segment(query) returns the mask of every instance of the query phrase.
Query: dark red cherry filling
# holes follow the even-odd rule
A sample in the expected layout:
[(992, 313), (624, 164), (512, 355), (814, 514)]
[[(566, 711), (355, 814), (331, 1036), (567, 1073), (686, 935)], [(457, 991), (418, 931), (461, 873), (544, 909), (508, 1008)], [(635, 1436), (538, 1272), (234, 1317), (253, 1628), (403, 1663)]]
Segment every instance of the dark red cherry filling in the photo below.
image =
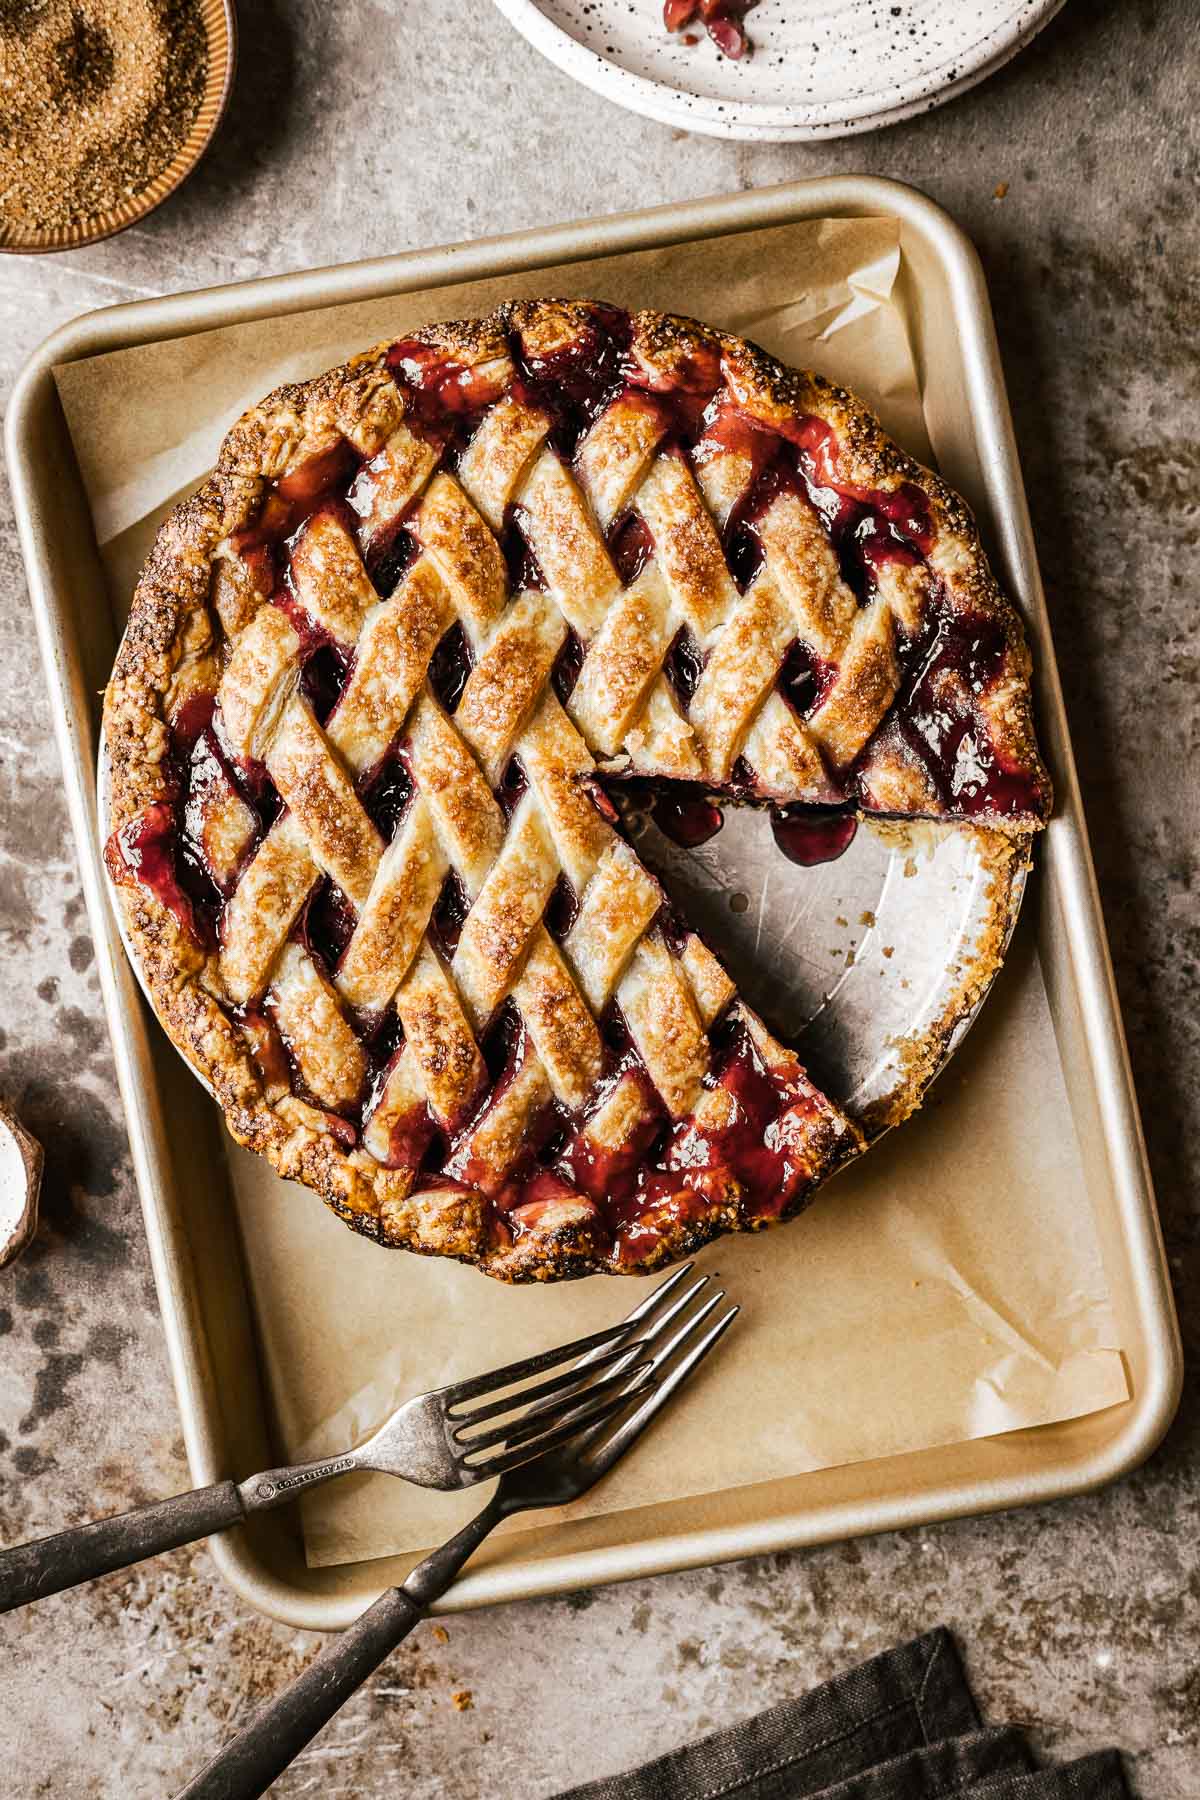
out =
[(126, 885), (136, 881), (149, 890), (176, 919), (179, 925), (195, 943), (203, 945), (204, 936), (180, 877), (180, 840), (173, 804), (163, 800), (153, 805), (110, 837), (105, 848), (106, 868), (115, 885)]
[(471, 670), (471, 656), (465, 633), (461, 624), (455, 623), (442, 639), (429, 665), (428, 679), (435, 695), (448, 712), (453, 712), (457, 707)]
[(744, 1025), (731, 1027), (731, 1043), (714, 1085), (728, 1097), (731, 1115), (727, 1122), (705, 1131), (689, 1125), (677, 1133), (664, 1158), (665, 1169), (698, 1184), (701, 1176), (732, 1174), (742, 1187), (744, 1212), (755, 1217), (781, 1214), (811, 1180), (811, 1167), (805, 1156), (806, 1127), (817, 1105), (811, 1091), (800, 1078), (785, 1076), (767, 1067)]
[[(441, 1159), (429, 1154), (438, 1135), (437, 1126), (425, 1104), (402, 1114), (389, 1128), (386, 1166), (394, 1169), (419, 1167), (426, 1163), (432, 1167), (437, 1168)], [(385, 1083), (381, 1079), (380, 1090)]]
[(583, 644), (573, 628), (568, 631), (552, 670), (551, 679), (556, 693), (564, 706), (568, 703), (582, 668), (584, 656)]
[[(733, 577), (743, 591), (759, 572), (764, 554), (757, 526), (778, 497), (792, 492), (809, 501), (822, 519), (836, 553), (842, 578), (863, 605), (874, 596), (876, 571), (887, 562), (919, 563), (933, 540), (926, 495), (913, 483), (903, 483), (894, 491), (865, 488), (843, 481), (836, 472), (836, 448), (831, 429), (822, 421), (811, 418), (798, 421), (788, 434), (796, 433), (796, 455), (774, 454), (756, 460), (757, 473), (728, 521), (725, 534), (725, 552)], [(707, 454), (723, 446), (719, 437), (703, 443)], [(760, 431), (775, 452), (779, 450), (779, 437)]]
[(248, 1006), (229, 1009), (231, 1020), (239, 1027), (253, 1063), (267, 1088), (288, 1091), (320, 1114), (325, 1128), (346, 1152), (355, 1150), (360, 1131), (355, 1120), (326, 1108), (305, 1086), (300, 1066), (286, 1035), (281, 1029), (269, 1000), (261, 1007)]
[[(1009, 767), (999, 755), (981, 715), (980, 702), (1003, 676), (1011, 649), (1004, 622), (988, 616), (935, 611), (908, 653), (905, 678), (891, 715), (896, 730), (930, 773), (941, 803), (955, 815), (1019, 816), (1040, 813), (1045, 802), (1037, 783), (1025, 769)], [(871, 809), (868, 746), (864, 760), (868, 764), (862, 803)]]
[(635, 1069), (644, 1083), (648, 1115), (631, 1143), (615, 1154), (599, 1151), (582, 1135), (565, 1154), (560, 1169), (573, 1183), (600, 1203), (624, 1259), (637, 1260), (666, 1227), (698, 1225), (714, 1206), (729, 1206), (744, 1220), (779, 1216), (799, 1202), (814, 1176), (805, 1148), (808, 1129), (819, 1102), (801, 1076), (768, 1069), (744, 1025), (729, 1017), (713, 1030), (714, 1066), (705, 1086), (723, 1091), (720, 1123), (703, 1129), (693, 1121), (667, 1122), (652, 1087), (628, 1050), (614, 1069), (614, 1079)]
[(566, 937), (576, 920), (579, 910), (579, 896), (564, 871), (558, 877), (546, 909), (544, 923), (551, 936), (560, 942)]
[(628, 586), (638, 577), (653, 553), (653, 537), (644, 520), (636, 513), (628, 513), (617, 521), (609, 535), (608, 545), (611, 558), (623, 583)]
[[(340, 438), (324, 450), (311, 457), (274, 483), (273, 496), (295, 510), (298, 520), (315, 513), (326, 499), (335, 496), (342, 498), (349, 482), (361, 463), (361, 457), (348, 440)], [(273, 519), (270, 527), (276, 538), (281, 534), (279, 527), (281, 522)]]
[(527, 791), (528, 783), (526, 772), (519, 758), (514, 756), (510, 759), (503, 772), (499, 788), (496, 791), (496, 797), (507, 817), (511, 818), (523, 794)]
[(797, 713), (804, 717), (816, 710), (828, 693), (836, 678), (837, 670), (835, 665), (825, 663), (807, 646), (798, 640), (789, 649), (779, 677), (779, 689)]
[(194, 695), (175, 715), (171, 728), (171, 749), (166, 768), (168, 795), (109, 837), (104, 853), (109, 875), (117, 885), (136, 880), (154, 894), (198, 947), (206, 949), (216, 945), (225, 896), (203, 850), (204, 823), (209, 801), (222, 786), (238, 788), (215, 727), (213, 695)]
[(345, 686), (348, 658), (329, 642), (319, 644), (308, 656), (302, 668), (300, 686), (319, 723), (325, 725)]
[(414, 791), (412, 774), (403, 745), (393, 745), (376, 768), (368, 772), (359, 790), (365, 809), (383, 839), (388, 842), (394, 837), (409, 809)]
[(724, 815), (719, 805), (703, 790), (693, 791), (685, 783), (662, 790), (653, 804), (651, 815), (659, 831), (671, 841), (684, 848), (697, 848), (715, 837), (724, 824)]
[(216, 697), (211, 693), (200, 692), (190, 697), (172, 717), (170, 727), (173, 754), (177, 761), (186, 760), (190, 755), (198, 739), (212, 724)]
[(274, 1021), (258, 1007), (247, 1006), (229, 1009), (231, 1018), (241, 1026), (250, 1045), (252, 1059), (260, 1076), (268, 1088), (290, 1089), (293, 1078), (293, 1066)]
[(333, 881), (325, 880), (316, 885), (292, 934), (311, 952), (319, 958), (329, 973), (335, 971), (354, 928), (356, 914), (347, 897)]
[(685, 708), (689, 705), (703, 671), (703, 657), (692, 633), (685, 625), (678, 633), (672, 643), (664, 663), (664, 671), (676, 694)]
[(447, 415), (461, 416), (480, 413), (502, 396), (506, 385), (506, 372), (489, 363), (472, 365), (413, 339), (402, 339), (392, 344), (387, 357), (387, 365), (412, 393), (417, 417), (440, 429), (445, 427)]
[(598, 305), (589, 308), (588, 321), (569, 339), (547, 352), (530, 351), (518, 333), (511, 334), (511, 348), (519, 375), (514, 387), (517, 397), (544, 411), (552, 421), (550, 442), (569, 461), (581, 437), (603, 410), (622, 392), (628, 380), (631, 328), (628, 315), (615, 308)]
[(812, 866), (837, 859), (848, 849), (856, 833), (858, 820), (855, 812), (817, 809), (799, 806), (773, 808), (772, 827), (776, 844), (787, 859), (800, 866)]
[(521, 528), (519, 508), (511, 511), (501, 539), (501, 548), (505, 557), (511, 591), (516, 593), (526, 590), (542, 592), (546, 590), (545, 578), (536, 557)]
[(431, 933), (447, 958), (452, 957), (458, 943), (462, 928), (470, 908), (470, 901), (460, 876), (452, 870), (444, 882), (430, 922)]
[(601, 1109), (620, 1080), (631, 1079), (639, 1086), (645, 1115), (617, 1148), (606, 1148), (588, 1133), (585, 1123), (572, 1134), (563, 1151), (558, 1166), (562, 1175), (579, 1191), (597, 1202), (609, 1218), (635, 1189), (649, 1151), (663, 1137), (663, 1117), (660, 1100), (632, 1046), (626, 1041), (625, 1047), (611, 1055), (608, 1073), (596, 1096), (593, 1113)]
[(717, 456), (736, 456), (747, 465), (747, 487), (752, 489), (779, 451), (782, 442), (779, 436), (748, 415), (728, 393), (722, 392), (711, 400), (702, 417), (699, 430), (690, 449), (691, 460), (700, 469)]
[(675, 32), (685, 32), (685, 42), (695, 41), (685, 30), (693, 22), (702, 22), (710, 38), (720, 52), (732, 60), (739, 60), (751, 47), (743, 26), (744, 17), (757, 0), (664, 0), (663, 18), (667, 30)]
[(330, 507), (341, 513), (348, 512), (348, 500), (363, 458), (347, 440), (339, 439), (323, 451), (317, 453), (273, 484), (253, 525), (231, 536), (230, 548), (239, 559), (257, 592), (269, 596), (277, 594), (285, 547), (305, 522)]

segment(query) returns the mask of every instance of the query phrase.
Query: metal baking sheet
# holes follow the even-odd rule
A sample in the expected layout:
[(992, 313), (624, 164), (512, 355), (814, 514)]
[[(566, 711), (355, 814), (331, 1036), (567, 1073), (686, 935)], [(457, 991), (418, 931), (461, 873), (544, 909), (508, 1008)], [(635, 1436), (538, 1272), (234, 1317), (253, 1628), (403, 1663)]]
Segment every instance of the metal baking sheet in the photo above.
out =
[[(1096, 1485), (1136, 1465), (1154, 1447), (1174, 1412), (1182, 1373), (1178, 1337), (982, 273), (971, 247), (947, 216), (910, 188), (846, 176), (352, 266), (112, 308), (65, 326), (31, 358), (15, 391), (6, 426), (9, 464), (136, 1167), (192, 1473), (202, 1483), (270, 1461), (269, 1425), (232, 1209), (211, 1192), (219, 1125), (197, 1083), (160, 1035), (150, 1031), (104, 895), (94, 788), (98, 704), (116, 643), (90, 521), (51, 371), (65, 361), (250, 319), (809, 218), (889, 214), (900, 219), (926, 394), (945, 472), (973, 503), (1007, 586), (1022, 604), (1035, 644), (1044, 741), (1060, 804), (1045, 840), (1031, 910), (1130, 1380), (1129, 1402), (1077, 1421), (814, 1473), (587, 1522), (569, 1540), (527, 1543), (466, 1576), (451, 1597), (456, 1607), (547, 1592), (1051, 1497)], [(275, 1515), (212, 1544), (220, 1568), (250, 1602), (301, 1627), (343, 1626), (409, 1559), (308, 1570), (295, 1523)], [(821, 1033), (854, 1018), (855, 978), (837, 985), (813, 968), (796, 989), (819, 1058)], [(880, 918), (889, 901), (889, 848), (861, 831), (851, 856), (827, 867), (833, 882), (862, 867), (864, 914)], [(887, 1084), (886, 1061), (863, 1056), (863, 1079)], [(947, 883), (970, 893), (969, 871), (946, 869)], [(754, 854), (730, 840), (722, 855)], [(749, 906), (732, 920), (752, 929)]]

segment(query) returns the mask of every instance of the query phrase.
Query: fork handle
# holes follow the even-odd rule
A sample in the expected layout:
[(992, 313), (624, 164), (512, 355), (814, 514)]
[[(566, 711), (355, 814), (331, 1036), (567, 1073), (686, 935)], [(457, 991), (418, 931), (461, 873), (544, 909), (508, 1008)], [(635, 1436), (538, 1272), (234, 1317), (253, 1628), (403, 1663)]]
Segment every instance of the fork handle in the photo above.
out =
[(430, 1603), (445, 1591), (481, 1542), (509, 1510), (494, 1497), (473, 1521), (411, 1571), (403, 1587), (387, 1590), (338, 1640), (324, 1649), (289, 1688), (263, 1707), (176, 1796), (174, 1800), (257, 1800), (425, 1614)]
[(175, 1800), (249, 1800), (263, 1794), (301, 1751), (423, 1617), (425, 1609), (397, 1587), (386, 1591), (336, 1642), (328, 1646), (288, 1688), (267, 1705), (178, 1794)]
[(223, 1530), (241, 1521), (246, 1515), (236, 1482), (227, 1481), (0, 1551), (0, 1614), (93, 1578)]

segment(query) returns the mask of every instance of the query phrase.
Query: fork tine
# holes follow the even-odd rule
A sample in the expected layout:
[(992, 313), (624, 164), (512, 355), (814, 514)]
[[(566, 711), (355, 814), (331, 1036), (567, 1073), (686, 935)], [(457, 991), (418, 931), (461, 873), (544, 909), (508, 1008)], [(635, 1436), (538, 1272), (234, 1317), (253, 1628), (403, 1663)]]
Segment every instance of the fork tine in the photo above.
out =
[[(655, 1286), (649, 1294), (628, 1314), (623, 1322), (625, 1328), (630, 1330), (658, 1311), (663, 1302), (694, 1271), (694, 1264), (689, 1262), (681, 1265)], [(597, 1352), (590, 1352), (579, 1359), (580, 1369), (595, 1364)], [(652, 1334), (638, 1329), (637, 1339), (639, 1343)], [(660, 1329), (661, 1320), (653, 1325), (653, 1331)], [(633, 1349), (632, 1343), (623, 1348)]]
[(623, 1320), (617, 1324), (529, 1358), (443, 1388), (438, 1392), (446, 1412), (475, 1396), (513, 1385), (553, 1368), (565, 1361), (579, 1358), (581, 1354), (601, 1349), (629, 1331), (629, 1321)]
[(632, 1386), (628, 1386), (608, 1399), (579, 1413), (572, 1422), (562, 1425), (539, 1438), (516, 1449), (468, 1466), (473, 1476), (484, 1480), (504, 1474), (538, 1458), (574, 1438), (582, 1431), (597, 1429), (612, 1415), (622, 1409), (652, 1385), (653, 1377), (647, 1369), (646, 1374)]
[(672, 1305), (647, 1329), (639, 1333), (640, 1342), (654, 1346), (677, 1318), (689, 1308), (709, 1284), (712, 1278), (709, 1274), (702, 1274), (677, 1296)]
[(586, 1386), (562, 1400), (534, 1408), (531, 1412), (487, 1432), (468, 1438), (462, 1438), (461, 1428), (454, 1433), (459, 1453), (464, 1459), (478, 1451), (502, 1443), (514, 1446), (527, 1442), (551, 1426), (574, 1419), (572, 1430), (577, 1431), (589, 1422), (585, 1415), (586, 1409), (598, 1401), (624, 1388), (627, 1399), (631, 1383), (651, 1369), (651, 1361), (647, 1358), (631, 1368), (622, 1368), (618, 1373)]
[[(725, 1299), (725, 1290), (718, 1289), (703, 1305), (689, 1315), (687, 1319), (668, 1341), (655, 1348), (652, 1362), (655, 1369), (660, 1370)], [(693, 1292), (699, 1293), (698, 1287)]]
[[(520, 1382), (554, 1367), (563, 1361), (575, 1359), (582, 1368), (594, 1367), (605, 1346), (628, 1334), (633, 1326), (648, 1314), (656, 1310), (666, 1296), (674, 1290), (694, 1267), (689, 1263), (681, 1266), (662, 1282), (621, 1321), (612, 1326), (541, 1354), (438, 1390), (446, 1414), (467, 1400)], [(511, 1402), (514, 1406), (522, 1403), (519, 1395)], [(486, 1415), (478, 1411), (474, 1416), (481, 1419)]]
[(445, 1408), (448, 1417), (456, 1422), (453, 1434), (456, 1438), (468, 1427), (483, 1423), (494, 1417), (526, 1407), (528, 1403), (552, 1396), (588, 1381), (594, 1373), (646, 1347), (640, 1339), (629, 1343), (622, 1343), (591, 1355), (583, 1365), (577, 1364), (562, 1373), (542, 1382), (487, 1404), (461, 1409)]
[[(565, 1402), (576, 1405), (601, 1393), (615, 1391), (619, 1383), (628, 1384), (643, 1367), (658, 1366), (670, 1349), (672, 1338), (663, 1350), (658, 1342), (682, 1312), (691, 1307), (712, 1279), (702, 1274), (681, 1291), (667, 1310), (635, 1339), (586, 1357), (563, 1375), (532, 1389), (527, 1389), (486, 1407), (450, 1415), (463, 1421), (453, 1434), (464, 1452), (507, 1440), (512, 1446), (524, 1441), (560, 1415), (564, 1401), (547, 1398), (521, 1417), (476, 1438), (463, 1439), (462, 1429), (477, 1422), (524, 1406), (525, 1401), (539, 1399), (544, 1391), (569, 1389)], [(687, 1265), (664, 1282), (635, 1310), (643, 1319), (677, 1288), (690, 1269)], [(712, 1310), (722, 1296), (718, 1295), (690, 1319), (689, 1330), (693, 1330)], [(602, 1365), (614, 1364), (614, 1373), (601, 1382), (592, 1383), (591, 1377)], [(632, 1365), (635, 1358), (656, 1347), (656, 1352), (650, 1363), (639, 1363), (636, 1369)], [(576, 1430), (586, 1429), (586, 1421), (577, 1420)]]
[[(736, 1317), (741, 1308), (734, 1305), (695, 1343), (661, 1380), (650, 1379), (647, 1384), (649, 1390), (639, 1406), (597, 1448), (589, 1458), (599, 1476), (630, 1448), (665, 1403), (690, 1376), (702, 1360), (708, 1355)], [(679, 1335), (675, 1349), (693, 1337), (695, 1322)], [(594, 1429), (588, 1435), (594, 1437), (600, 1434)], [(706, 1314), (712, 1310), (711, 1306), (705, 1309)]]
[[(699, 1277), (682, 1291), (661, 1317), (642, 1330), (637, 1338), (619, 1345), (610, 1353), (595, 1353), (582, 1359), (573, 1372), (578, 1381), (587, 1381), (601, 1365), (601, 1361), (612, 1361), (615, 1373), (629, 1380), (634, 1372), (631, 1366), (635, 1358), (652, 1349), (679, 1314), (689, 1308), (711, 1281), (708, 1274)], [(648, 1316), (690, 1270), (692, 1265), (687, 1265), (655, 1290), (630, 1318)], [(532, 1408), (530, 1416), (556, 1410), (551, 1401)], [(693, 1317), (692, 1326), (713, 1309), (714, 1301)], [(516, 1397), (518, 1405), (527, 1396), (533, 1398), (534, 1389)], [(655, 1367), (661, 1360), (661, 1351), (650, 1360)]]
[[(489, 1475), (503, 1474), (570, 1441), (577, 1457), (588, 1451), (589, 1443), (604, 1437), (604, 1428), (610, 1417), (641, 1397), (641, 1403), (598, 1447), (590, 1459), (601, 1474), (636, 1441), (662, 1404), (683, 1384), (732, 1323), (740, 1308), (733, 1306), (698, 1339), (697, 1334), (726, 1297), (719, 1289), (664, 1343), (657, 1345), (654, 1355), (637, 1380), (632, 1369), (621, 1370), (596, 1385), (597, 1389), (616, 1390), (611, 1399), (585, 1406), (581, 1403), (585, 1395), (590, 1403), (593, 1390), (583, 1389), (573, 1420), (568, 1417), (545, 1435), (479, 1464), (468, 1465), (474, 1472), (485, 1468)], [(674, 1304), (658, 1325), (643, 1334), (638, 1347), (645, 1348), (708, 1284), (710, 1277), (702, 1276)]]
[[(665, 1343), (655, 1345), (652, 1359), (652, 1376), (658, 1386), (658, 1378), (665, 1367), (685, 1345), (694, 1340), (698, 1331), (725, 1299), (724, 1290), (719, 1290), (687, 1318)], [(583, 1437), (578, 1447), (578, 1453), (582, 1454), (588, 1447), (589, 1441), (595, 1442), (601, 1434), (590, 1429)], [(693, 1297), (699, 1293), (705, 1283), (696, 1282), (688, 1292)], [(673, 1318), (681, 1308), (677, 1305), (670, 1310)]]
[(626, 1323), (631, 1324), (640, 1320), (659, 1306), (664, 1298), (674, 1290), (694, 1268), (694, 1264), (689, 1262), (679, 1266), (665, 1279), (656, 1285), (649, 1295), (627, 1316)]

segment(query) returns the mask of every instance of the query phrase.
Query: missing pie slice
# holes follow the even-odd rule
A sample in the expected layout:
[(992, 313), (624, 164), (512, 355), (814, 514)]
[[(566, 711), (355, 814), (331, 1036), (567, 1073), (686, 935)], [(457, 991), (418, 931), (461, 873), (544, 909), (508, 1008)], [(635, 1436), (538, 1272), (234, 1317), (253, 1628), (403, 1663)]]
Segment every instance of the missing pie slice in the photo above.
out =
[(632, 849), (608, 796), (622, 780), (806, 812), (959, 821), (1023, 852), (1051, 802), (1031, 723), (1028, 655), (1018, 617), (994, 584), (964, 503), (896, 448), (856, 399), (815, 376), (784, 369), (751, 345), (681, 318), (571, 301), (506, 304), (488, 318), (429, 327), (262, 401), (229, 432), (210, 480), (167, 518), (143, 573), (104, 705), (112, 832), (105, 853), (134, 953), (163, 1025), (221, 1102), (231, 1132), (377, 1242), (460, 1258), (509, 1281), (652, 1269), (715, 1236), (789, 1217), (865, 1140), (756, 1015)]

